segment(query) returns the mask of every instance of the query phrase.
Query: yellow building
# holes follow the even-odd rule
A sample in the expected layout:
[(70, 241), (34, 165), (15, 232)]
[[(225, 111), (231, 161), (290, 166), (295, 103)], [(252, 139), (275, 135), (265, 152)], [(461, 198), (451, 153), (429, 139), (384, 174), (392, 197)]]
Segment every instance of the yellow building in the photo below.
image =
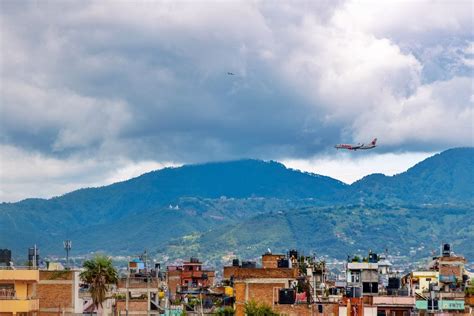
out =
[(439, 271), (414, 271), (404, 277), (404, 283), (409, 285), (410, 295), (414, 295), (414, 294), (418, 295), (423, 296), (429, 292), (429, 287), (430, 283), (434, 283), (435, 285), (439, 285)]
[(39, 302), (36, 296), (36, 289), (39, 279), (39, 271), (31, 269), (15, 269), (0, 267), (0, 315), (4, 316), (9, 315), (25, 316), (28, 315), (36, 315), (39, 308)]

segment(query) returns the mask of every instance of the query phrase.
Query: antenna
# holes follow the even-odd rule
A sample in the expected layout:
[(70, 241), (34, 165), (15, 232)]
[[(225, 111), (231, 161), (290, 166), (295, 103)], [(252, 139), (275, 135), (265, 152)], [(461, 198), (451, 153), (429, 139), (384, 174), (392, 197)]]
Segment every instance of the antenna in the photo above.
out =
[(69, 252), (72, 248), (72, 241), (70, 240), (67, 240), (63, 241), (64, 248), (66, 251), (66, 267), (69, 268)]

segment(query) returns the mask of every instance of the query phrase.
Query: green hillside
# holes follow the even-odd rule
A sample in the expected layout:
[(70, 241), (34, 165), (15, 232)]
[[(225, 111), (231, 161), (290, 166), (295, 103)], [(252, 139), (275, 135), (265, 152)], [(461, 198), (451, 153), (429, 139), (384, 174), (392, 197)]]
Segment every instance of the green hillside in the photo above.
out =
[(423, 244), (427, 247), (445, 240), (454, 243), (462, 253), (473, 255), (473, 247), (468, 241), (474, 238), (473, 224), (474, 188), (474, 148), (459, 148), (446, 151), (421, 162), (404, 173), (392, 177), (373, 175), (364, 178), (350, 186), (330, 178), (289, 169), (279, 163), (247, 160), (186, 166), (151, 172), (130, 180), (99, 188), (84, 189), (51, 199), (28, 199), (20, 202), (0, 204), (0, 248), (11, 248), (15, 253), (24, 254), (30, 245), (38, 244), (43, 254), (62, 254), (62, 240), (73, 239), (75, 254), (81, 254), (98, 251), (120, 254), (136, 253), (146, 248), (176, 256), (186, 257), (193, 253), (217, 257), (233, 251), (246, 256), (254, 256), (269, 247), (273, 249), (302, 248), (341, 257), (359, 247), (379, 249), (386, 247), (403, 250)]
[(172, 254), (178, 258), (189, 254), (207, 258), (218, 259), (224, 254), (232, 252), (244, 258), (251, 258), (269, 248), (277, 252), (282, 252), (292, 248), (296, 248), (307, 253), (314, 252), (337, 258), (344, 258), (348, 254), (370, 249), (381, 252), (387, 248), (393, 253), (409, 254), (411, 248), (426, 247), (417, 256), (427, 256), (443, 242), (451, 242), (455, 249), (470, 258), (474, 258), (474, 247), (471, 242), (474, 232), (473, 207), (441, 206), (419, 207), (414, 206), (394, 207), (383, 205), (371, 206), (309, 207), (286, 212), (274, 212), (253, 217), (238, 224), (218, 228), (197, 236), (188, 236), (173, 241), (165, 248), (156, 252)]

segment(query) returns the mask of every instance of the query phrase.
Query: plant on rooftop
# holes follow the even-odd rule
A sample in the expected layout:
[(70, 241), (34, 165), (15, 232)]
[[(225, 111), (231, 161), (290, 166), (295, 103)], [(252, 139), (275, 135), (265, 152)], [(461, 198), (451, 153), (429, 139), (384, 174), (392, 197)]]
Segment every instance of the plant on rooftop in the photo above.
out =
[(228, 306), (225, 306), (227, 307), (217, 309), (213, 314), (213, 315), (220, 316), (231, 316), (235, 315), (235, 311), (232, 307)]
[(273, 311), (271, 307), (268, 305), (264, 303), (259, 303), (253, 300), (252, 300), (244, 304), (245, 305), (244, 310), (246, 315), (249, 316), (278, 316), (279, 314)]
[(84, 261), (83, 265), (84, 271), (79, 274), (82, 281), (89, 285), (89, 289), (95, 308), (102, 307), (102, 303), (108, 298), (106, 296), (109, 289), (110, 285), (118, 283), (118, 275), (117, 270), (113, 267), (111, 259), (101, 255), (98, 255), (92, 259)]

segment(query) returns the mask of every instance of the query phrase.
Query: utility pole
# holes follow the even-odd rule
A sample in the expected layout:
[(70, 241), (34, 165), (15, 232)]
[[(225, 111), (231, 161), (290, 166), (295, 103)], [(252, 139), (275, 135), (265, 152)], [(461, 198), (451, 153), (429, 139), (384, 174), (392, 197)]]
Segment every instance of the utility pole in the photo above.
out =
[(70, 268), (69, 263), (69, 252), (72, 248), (72, 241), (70, 240), (66, 240), (63, 242), (64, 248), (66, 251), (66, 268)]
[(129, 288), (130, 270), (130, 263), (128, 263), (127, 270), (126, 287), (126, 307), (125, 305), (126, 312), (126, 316), (128, 316), (129, 308)]
[(148, 267), (148, 259), (147, 252), (146, 249), (144, 253), (145, 261), (145, 271), (147, 283), (147, 316), (151, 315), (150, 314), (150, 307), (151, 303), (150, 292), (150, 277)]
[(37, 264), (37, 247), (35, 243), (34, 246), (33, 261), (32, 259), (33, 263), (33, 268), (35, 268), (36, 270)]

